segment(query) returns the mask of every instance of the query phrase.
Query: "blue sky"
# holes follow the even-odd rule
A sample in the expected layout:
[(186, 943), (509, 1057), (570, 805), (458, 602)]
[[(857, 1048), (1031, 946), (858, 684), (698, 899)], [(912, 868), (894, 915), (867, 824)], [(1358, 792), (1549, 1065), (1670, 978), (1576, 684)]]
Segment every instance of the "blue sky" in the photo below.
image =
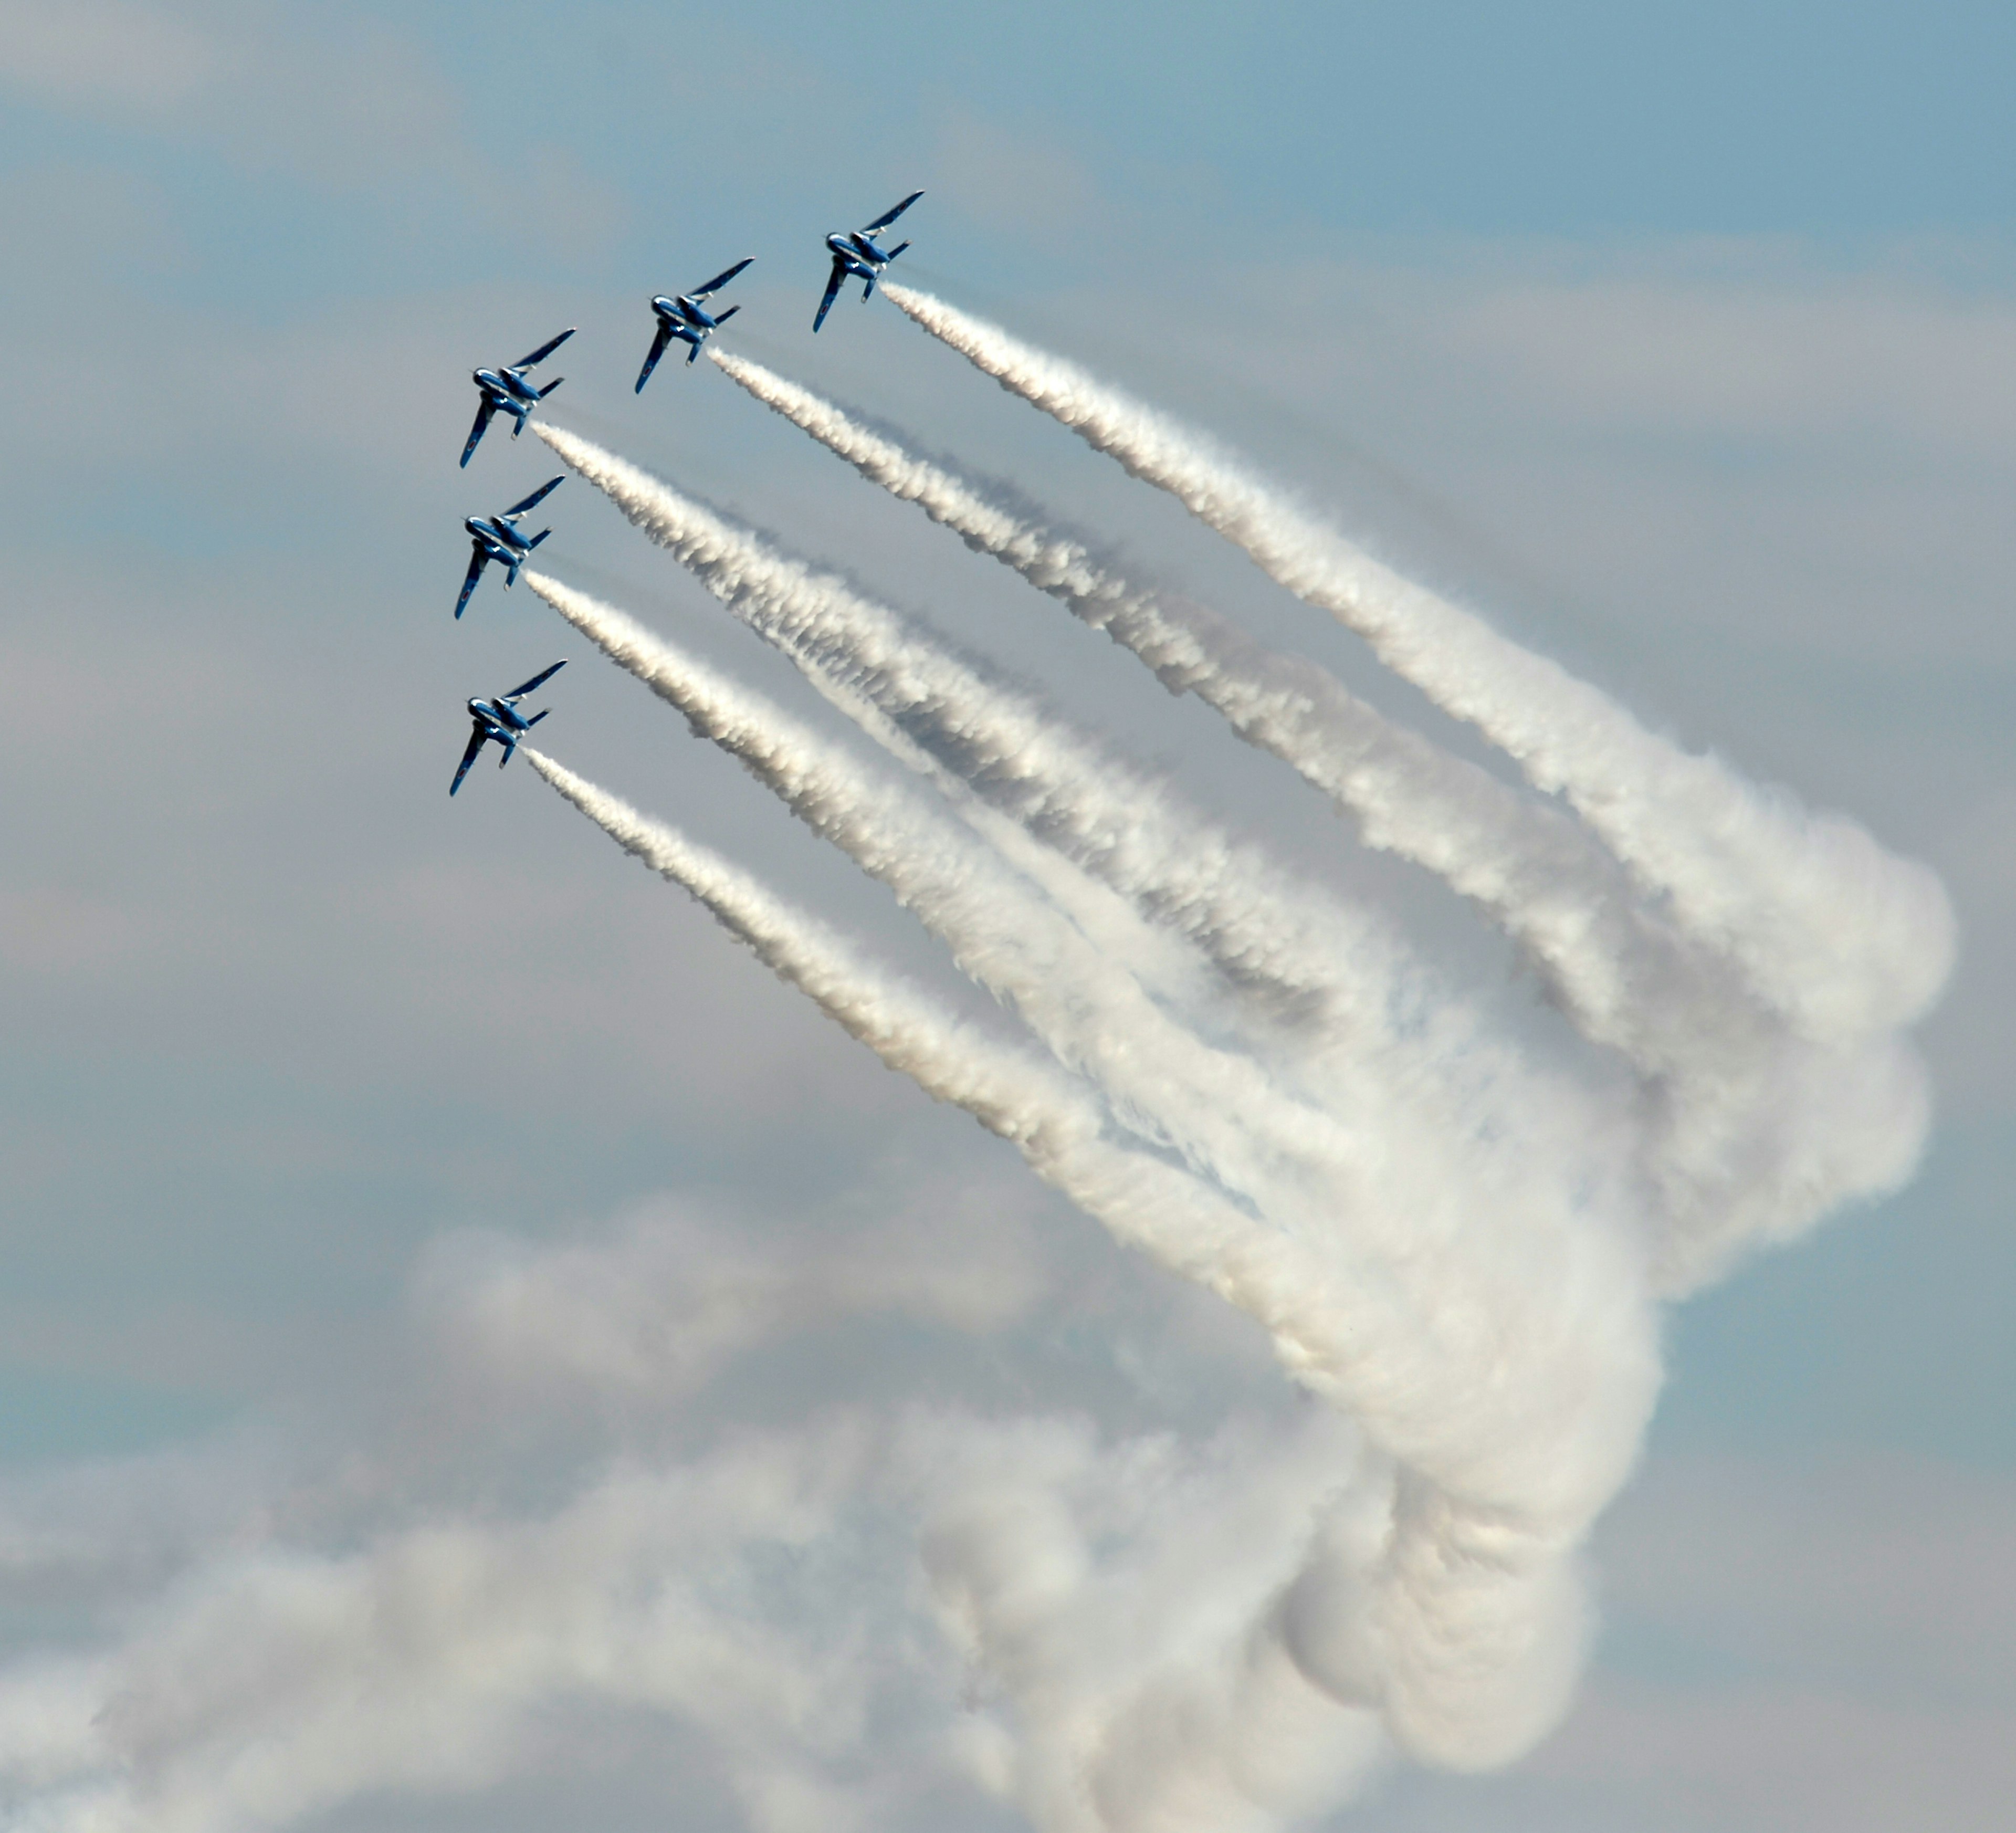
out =
[[(916, 276), (1254, 452), (1407, 568), (1615, 690), (1658, 728), (1864, 820), (1942, 871), (1960, 914), (1962, 966), (1924, 1029), (1941, 1125), (1918, 1181), (1744, 1269), (1669, 1320), (1670, 1377), (1640, 1489), (1596, 1548), (1622, 1576), (1583, 1704), (1560, 1738), (1507, 1775), (1400, 1777), (1337, 1817), (1373, 1828), (1967, 1827), (2010, 1780), (1985, 1727), (2016, 1702), (2016, 1677), (1967, 1641), (1969, 1619), (2016, 1627), (2005, 1014), (2016, 994), (2007, 513), (2016, 428), (2015, 19), (1986, 5), (1037, 6), (949, 17), (945, 9), (0, 3), (0, 221), (13, 438), (0, 477), (12, 582), (0, 613), (0, 1466), (18, 1525), (65, 1514), (94, 1484), (159, 1517), (166, 1485), (237, 1494), (347, 1435), (377, 1444), (382, 1367), (428, 1349), (428, 1285), (463, 1230), (563, 1252), (671, 1205), (706, 1237), (787, 1243), (981, 1201), (1005, 1266), (1072, 1293), (978, 1352), (939, 1316), (811, 1335), (710, 1390), (704, 1419), (788, 1413), (794, 1385), (880, 1381), (1083, 1405), (1114, 1429), (1280, 1404), (1248, 1346), (1081, 1232), (960, 1118), (880, 1071), (517, 770), (445, 801), (464, 697), (560, 653), (550, 618), (488, 585), (458, 627), (462, 516), (529, 488), (545, 459), (494, 434), (467, 474), (468, 370), (578, 322), (561, 400), (590, 434), (830, 555), (1058, 692), (1291, 857), (1366, 884), (1486, 974), (1505, 971), (1462, 913), (1339, 855), (1323, 812), (1104, 647), (1030, 618), (1008, 587), (761, 419), (716, 376), (670, 372), (629, 394), (650, 293), (754, 254), (737, 331), (760, 358), (1064, 498), (1266, 633), (1344, 669), (1361, 665), (1168, 506), (1143, 495), (879, 307), (839, 312), (816, 346), (819, 236), (920, 185)], [(614, 672), (575, 665), (553, 731), (560, 754), (750, 860), (923, 973), (933, 951), (733, 769), (671, 731)], [(790, 694), (578, 483), (560, 493), (553, 549), (585, 585)], [(663, 1804), (611, 1722), (538, 1773), (624, 1826)], [(117, 1581), (77, 1579), (63, 1647), (115, 1636), (174, 1560), (142, 1534)], [(1780, 1562), (1708, 1585), (1662, 1523), (1746, 1525)], [(49, 1633), (45, 1568), (23, 1564), (3, 1620), (31, 1664)], [(573, 1467), (506, 1444), (453, 1479), (535, 1489)], [(1842, 1621), (1875, 1612), (1909, 1655), (1892, 1673), (1845, 1645)], [(499, 1800), (433, 1799), (414, 1824), (462, 1825)], [(717, 1777), (694, 1824), (740, 1824)], [(1821, 1762), (1830, 1738), (1867, 1752), (1864, 1774)]]

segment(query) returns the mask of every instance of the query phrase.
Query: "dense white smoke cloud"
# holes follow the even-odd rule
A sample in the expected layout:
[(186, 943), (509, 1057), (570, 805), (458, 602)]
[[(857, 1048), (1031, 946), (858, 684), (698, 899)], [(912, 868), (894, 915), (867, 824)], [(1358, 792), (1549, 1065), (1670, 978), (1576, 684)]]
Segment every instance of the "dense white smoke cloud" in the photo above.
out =
[[(1267, 1326), (1288, 1367), (1363, 1422), (1377, 1443), (1417, 1473), (1364, 1604), (1394, 1644), (1380, 1672), (1338, 1684), (1384, 1701), (1389, 1725), (1413, 1748), (1454, 1761), (1487, 1760), (1521, 1745), (1557, 1707), (1573, 1662), (1575, 1599), (1562, 1563), (1626, 1471), (1655, 1377), (1636, 1259), (1622, 1228), (1604, 1226), (1583, 1187), (1604, 1173), (1600, 1156), (1536, 1152), (1533, 1138), (1435, 1101), (1424, 1064), (1407, 1100), (1398, 1099), (1389, 1051), (1323, 1116), (1182, 1028), (988, 855), (781, 712), (595, 601), (541, 577), (533, 586), (608, 654), (653, 686), (923, 916), (974, 977), (1003, 994), (1065, 1061), (1100, 1084), (1120, 1122), (1180, 1149), (1192, 1167), (1233, 1194), (1215, 1228), (1178, 1227), (1180, 1210), (1114, 1209), (1087, 1184), (1071, 1193), (1119, 1233), (1221, 1292)], [(640, 840), (650, 825), (535, 757), (542, 773), (651, 863), (680, 858), (676, 841)], [(713, 906), (712, 881), (675, 873)], [(554, 441), (573, 459), (583, 443), (563, 435)], [(936, 1075), (926, 1088), (957, 1100)]]
[[(1048, 1833), (1259, 1833), (1345, 1800), (1386, 1752), (1476, 1768), (1528, 1749), (1565, 1707), (1588, 1630), (1579, 1548), (1629, 1469), (1658, 1385), (1658, 1302), (1906, 1170), (1924, 1128), (1922, 1078), (1896, 1028), (1932, 996), (1951, 948), (1939, 887), (1838, 818), (1811, 818), (1650, 735), (1595, 692), (1372, 563), (1238, 463), (1076, 369), (917, 293), (890, 290), (920, 322), (1191, 509), (1498, 745), (1564, 810), (1451, 758), (1213, 613), (1125, 579), (1095, 545), (749, 362), (716, 358), (744, 387), (1199, 696), (1351, 812), (1366, 837), (1435, 872), (1525, 948), (1589, 1050), (1571, 1076), (1536, 1064), (1377, 913), (1307, 882), (996, 671), (826, 571), (560, 428), (535, 430), (908, 769), (891, 772), (590, 596), (540, 575), (531, 588), (893, 895), (1013, 1017), (970, 1021), (730, 862), (527, 747), (539, 776), (893, 1068), (974, 1118), (1114, 1240), (1248, 1320), (1303, 1397), (1246, 1367), (1203, 1423), (1106, 1430), (1008, 1384), (988, 1406), (860, 1391), (865, 1357), (834, 1349), (810, 1411), (737, 1416), (763, 1359), (848, 1331), (941, 1334), (966, 1361), (1074, 1301), (1069, 1280), (952, 1203), (945, 1219), (806, 1245), (643, 1221), (604, 1244), (445, 1243), (417, 1282), (415, 1369), (326, 1467), (248, 1476), (241, 1505), (168, 1534), (77, 1645), (0, 1672), (0, 1805), (34, 1833), (229, 1833), (292, 1824), (373, 1796), (491, 1788), (538, 1768), (570, 1707), (678, 1725), (740, 1819), (765, 1833), (1029, 1818)], [(59, 1559), (65, 1502), (0, 1498), (0, 1548), (31, 1578)]]

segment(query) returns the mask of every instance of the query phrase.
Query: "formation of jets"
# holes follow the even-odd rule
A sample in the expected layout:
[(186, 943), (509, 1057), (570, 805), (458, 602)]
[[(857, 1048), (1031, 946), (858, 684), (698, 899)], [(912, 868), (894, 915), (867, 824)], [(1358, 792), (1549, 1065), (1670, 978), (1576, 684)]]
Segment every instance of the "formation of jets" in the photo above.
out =
[[(501, 411), (513, 416), (515, 440), (539, 403), (560, 386), (561, 376), (536, 386), (529, 374), (575, 333), (570, 326), (511, 365), (474, 369), (471, 377), (480, 394), (479, 408), (459, 462), (465, 469), (495, 416)], [(739, 304), (712, 313), (704, 303), (751, 265), (753, 257), (745, 257), (687, 293), (653, 296), (650, 305), (657, 321), (652, 341), (634, 387), (639, 394), (673, 340), (688, 344), (687, 365), (695, 363), (707, 340), (740, 310)], [(500, 514), (468, 517), (464, 522), (473, 552), (454, 613), (459, 621), (487, 567), (493, 561), (506, 568), (506, 588), (513, 585), (526, 559), (553, 531), (549, 528), (528, 538), (517, 524), (565, 479), (556, 476)], [(852, 278), (862, 281), (864, 302), (872, 296), (877, 278), (911, 245), (907, 240), (885, 250), (875, 239), (923, 196), (916, 191), (858, 230), (831, 233), (824, 240), (832, 267), (812, 326), (816, 334), (843, 286)], [(467, 701), (473, 729), (448, 792), (455, 794), (486, 743), (496, 742), (502, 750), (499, 768), (508, 762), (524, 734), (546, 715), (546, 709), (526, 718), (517, 704), (566, 665), (563, 658), (508, 693)]]

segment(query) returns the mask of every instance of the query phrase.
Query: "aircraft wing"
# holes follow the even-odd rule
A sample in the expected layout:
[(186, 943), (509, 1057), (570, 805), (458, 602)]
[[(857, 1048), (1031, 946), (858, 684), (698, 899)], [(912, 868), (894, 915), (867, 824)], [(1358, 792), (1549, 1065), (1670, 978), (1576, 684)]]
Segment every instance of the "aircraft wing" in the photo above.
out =
[(652, 344), (636, 381), (633, 392), (640, 393), (666, 349), (674, 333), (671, 322), (660, 317)]
[(704, 300), (729, 283), (751, 264), (754, 257), (746, 257), (686, 296), (696, 301)]
[(504, 513), (506, 517), (513, 517), (521, 515), (536, 506), (565, 479), (565, 473), (557, 475)]
[(486, 394), (483, 398), (459, 462), (465, 468), (496, 411), (495, 402)]
[(482, 574), (489, 559), (488, 553), (481, 544), (474, 544), (472, 558), (463, 585), (455, 610), (455, 618), (459, 620)]
[(911, 194), (895, 206), (862, 228), (859, 232), (869, 236), (890, 225), (923, 194), (921, 190)]
[(819, 330), (837, 294), (848, 271), (847, 264), (837, 256), (833, 261), (828, 283), (815, 316), (813, 329), (815, 333)]
[(577, 327), (569, 327), (509, 366), (517, 369), (524, 369), (535, 366), (545, 359), (574, 334)]
[(472, 733), (451, 787), (450, 794), (453, 797), (468, 773), (489, 735), (485, 727), (480, 722), (473, 722)]
[(562, 658), (521, 685), (499, 697), (506, 701), (514, 701), (524, 697), (543, 683), (566, 664), (566, 658)]

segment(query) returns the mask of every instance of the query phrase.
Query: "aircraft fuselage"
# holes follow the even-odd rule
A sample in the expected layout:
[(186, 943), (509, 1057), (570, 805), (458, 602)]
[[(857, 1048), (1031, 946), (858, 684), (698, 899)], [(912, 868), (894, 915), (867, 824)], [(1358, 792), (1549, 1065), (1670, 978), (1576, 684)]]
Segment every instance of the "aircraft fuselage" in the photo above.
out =
[(826, 239), (830, 251), (859, 277), (871, 278), (882, 272), (893, 257), (863, 233), (856, 232), (831, 233)]
[(493, 519), (473, 516), (465, 520), (466, 531), (495, 559), (507, 563), (530, 552), (531, 544), (510, 521), (503, 518)]
[(718, 321), (697, 302), (686, 296), (656, 296), (651, 302), (654, 311), (672, 326), (676, 335), (682, 327), (705, 333), (718, 328)]
[(531, 723), (524, 718), (508, 703), (480, 697), (472, 697), (466, 704), (473, 718), (501, 740), (512, 738), (528, 730)]

